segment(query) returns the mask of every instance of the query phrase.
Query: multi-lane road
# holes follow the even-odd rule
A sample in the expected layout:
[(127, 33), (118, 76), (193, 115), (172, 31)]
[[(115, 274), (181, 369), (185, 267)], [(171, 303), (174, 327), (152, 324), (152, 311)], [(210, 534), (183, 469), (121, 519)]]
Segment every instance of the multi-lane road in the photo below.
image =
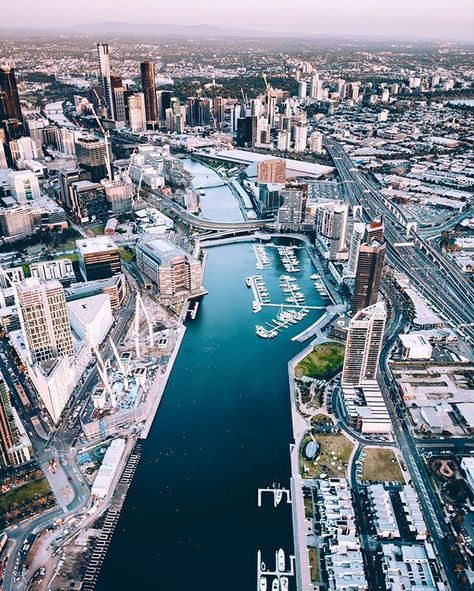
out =
[(361, 205), (365, 222), (383, 214), (384, 220), (388, 263), (397, 271), (406, 274), (413, 286), (417, 288), (424, 297), (431, 301), (434, 307), (447, 317), (452, 324), (463, 329), (466, 336), (474, 341), (474, 286), (449, 259), (445, 257), (423, 238), (414, 226), (409, 227), (412, 221), (397, 206), (393, 204), (375, 188), (374, 184), (359, 171), (339, 143), (331, 139), (326, 139), (325, 144), (340, 176), (346, 198), (352, 206)]
[[(38, 516), (25, 521), (15, 528), (8, 531), (9, 538), (13, 543), (9, 552), (9, 558), (4, 573), (4, 588), (22, 590), (26, 588), (26, 582), (22, 579), (14, 582), (16, 559), (23, 543), (31, 533), (45, 528), (59, 518), (64, 518), (82, 511), (87, 505), (90, 495), (89, 487), (81, 474), (73, 447), (80, 430), (79, 420), (81, 413), (71, 420), (77, 408), (84, 409), (92, 391), (93, 385), (99, 380), (95, 365), (75, 391), (58, 427), (49, 431), (49, 436), (46, 441), (36, 432), (32, 419), (38, 415), (37, 410), (28, 411), (15, 399), (16, 406), (29, 433), (36, 459), (45, 468), (48, 464), (49, 460), (53, 458), (57, 460), (57, 470), (63, 474), (63, 479), (69, 488), (70, 501)], [(129, 290), (127, 302), (117, 316), (110, 334), (115, 343), (119, 343), (128, 329), (134, 310), (136, 288)], [(10, 388), (16, 396), (11, 374), (8, 369), (15, 371), (15, 366), (0, 357), (0, 368), (4, 374)], [(107, 339), (99, 350), (105, 363), (112, 355), (112, 349)], [(136, 285), (134, 280), (128, 276), (128, 281)], [(21, 374), (17, 373), (16, 377), (21, 378)]]
[[(382, 195), (368, 179), (359, 172), (341, 146), (334, 140), (326, 138), (325, 145), (339, 173), (347, 201), (353, 206), (361, 205), (363, 209), (363, 218), (366, 222), (383, 213), (388, 263), (397, 271), (405, 273), (416, 288), (457, 327), (463, 324), (465, 335), (474, 338), (474, 287), (454, 265), (422, 238), (414, 227), (407, 231), (411, 221)], [(396, 294), (391, 294), (390, 299), (394, 309), (394, 317), (387, 329), (380, 359), (379, 384), (392, 420), (395, 439), (402, 452), (421, 503), (423, 512), (447, 580), (451, 589), (457, 589), (457, 582), (450, 563), (444, 538), (450, 534), (443, 511), (430, 485), (430, 480), (420, 452), (428, 446), (442, 447), (442, 441), (436, 440), (428, 442), (414, 438), (407, 421), (400, 397), (389, 368), (389, 358), (394, 345), (406, 321), (403, 305)], [(463, 448), (469, 443), (463, 440)]]

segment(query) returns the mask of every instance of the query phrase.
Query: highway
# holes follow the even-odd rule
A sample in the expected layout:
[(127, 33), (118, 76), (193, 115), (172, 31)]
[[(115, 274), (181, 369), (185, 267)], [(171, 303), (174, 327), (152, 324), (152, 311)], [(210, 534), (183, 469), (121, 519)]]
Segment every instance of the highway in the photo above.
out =
[[(406, 226), (410, 221), (391, 204), (387, 204), (385, 199), (357, 169), (340, 145), (332, 139), (326, 139), (325, 144), (341, 177), (345, 197), (352, 206), (362, 205), (364, 218), (367, 222), (380, 214), (384, 215), (388, 262), (397, 271), (405, 273), (410, 279), (413, 285), (454, 323), (469, 325), (474, 322), (474, 292), (472, 284), (437, 251), (424, 241), (414, 229), (407, 238)], [(447, 581), (451, 589), (458, 589), (458, 584), (448, 556), (446, 538), (450, 533), (443, 511), (434, 492), (431, 488), (429, 477), (420, 452), (430, 443), (414, 439), (405, 416), (405, 408), (389, 367), (389, 360), (392, 349), (407, 320), (405, 307), (394, 289), (387, 295), (393, 307), (393, 319), (387, 326), (384, 342), (381, 353), (378, 380), (384, 399), (392, 419), (394, 437), (403, 454), (422, 507), (423, 513)], [(474, 334), (472, 326), (465, 326), (465, 332), (472, 338)], [(412, 241), (414, 246), (395, 246)], [(434, 444), (441, 443), (435, 439)]]
[(365, 222), (383, 214), (385, 226), (385, 237), (387, 244), (387, 261), (396, 271), (404, 273), (408, 276), (412, 285), (442, 313), (446, 315), (455, 326), (463, 326), (466, 336), (474, 340), (474, 286), (453, 263), (434, 248), (413, 228), (407, 234), (407, 226), (411, 221), (394, 204), (390, 203), (356, 167), (340, 145), (332, 139), (325, 139), (325, 145), (334, 162), (340, 176), (346, 198), (352, 206), (361, 205)]
[(218, 221), (210, 220), (199, 217), (194, 214), (187, 211), (174, 201), (157, 191), (150, 191), (145, 193), (142, 189), (144, 196), (149, 198), (154, 206), (159, 206), (159, 209), (165, 213), (171, 212), (178, 216), (183, 222), (189, 225), (200, 229), (223, 230), (258, 230), (272, 225), (268, 221), (260, 220), (233, 222)]

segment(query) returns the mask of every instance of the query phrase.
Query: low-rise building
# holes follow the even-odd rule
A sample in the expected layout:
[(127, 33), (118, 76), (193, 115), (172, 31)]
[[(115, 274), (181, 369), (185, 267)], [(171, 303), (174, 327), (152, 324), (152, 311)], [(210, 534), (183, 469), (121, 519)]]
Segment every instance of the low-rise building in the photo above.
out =
[(368, 486), (368, 493), (372, 508), (373, 517), (378, 537), (385, 539), (399, 538), (400, 534), (392, 502), (389, 491), (385, 489), (381, 483)]
[(71, 327), (79, 338), (88, 342), (91, 347), (98, 347), (104, 339), (113, 324), (113, 319), (110, 298), (106, 293), (96, 295), (73, 301), (67, 303), (68, 310)]
[(357, 386), (345, 385), (342, 392), (346, 409), (350, 424), (362, 433), (373, 434), (387, 434), (392, 432), (392, 425), (390, 416), (381, 391), (376, 380), (362, 382)]
[(431, 359), (432, 353), (432, 346), (424, 335), (416, 333), (410, 333), (406, 334), (400, 334), (399, 339), (402, 345), (402, 355), (405, 359), (418, 360), (427, 359), (425, 360)]
[(419, 501), (417, 493), (411, 485), (405, 485), (399, 493), (399, 494), (409, 528), (413, 535), (419, 540), (425, 540), (429, 534)]
[(385, 574), (386, 589), (389, 591), (418, 591), (422, 589), (424, 591), (439, 591), (440, 587), (436, 584), (430, 564), (431, 562), (427, 549), (427, 545), (404, 544), (400, 545), (388, 544), (382, 544), (383, 558), (383, 570)]
[(322, 549), (323, 558), (325, 562), (325, 571), (327, 575), (327, 588), (331, 590), (353, 590), (364, 591), (369, 589), (364, 569), (364, 563), (360, 547), (360, 541), (355, 522), (355, 516), (349, 483), (344, 479), (317, 480), (317, 497), (321, 528), (325, 545)]
[(69, 258), (64, 258), (60, 259), (56, 259), (51, 261), (43, 261), (30, 264), (30, 272), (32, 277), (37, 277), (43, 280), (57, 279), (64, 284), (68, 284), (75, 280), (75, 275), (72, 262)]
[(106, 452), (91, 489), (91, 494), (99, 499), (104, 499), (111, 490), (114, 480), (117, 475), (125, 449), (125, 439), (114, 439), (111, 443)]

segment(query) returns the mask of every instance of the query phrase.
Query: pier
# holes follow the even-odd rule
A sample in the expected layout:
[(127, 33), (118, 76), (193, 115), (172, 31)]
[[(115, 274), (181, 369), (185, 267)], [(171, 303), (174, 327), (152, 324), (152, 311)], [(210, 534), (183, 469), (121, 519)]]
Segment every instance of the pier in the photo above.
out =
[(254, 251), (257, 261), (256, 265), (257, 269), (270, 268), (271, 264), (270, 260), (265, 250), (265, 246), (259, 245), (254, 245), (253, 247)]
[[(266, 563), (262, 562), (262, 557), (261, 552), (259, 549), (257, 552), (257, 591), (260, 591), (260, 581), (262, 577), (278, 578), (279, 584), (278, 589), (282, 589), (281, 584), (281, 577), (293, 577), (295, 573), (295, 557), (291, 555), (289, 557), (290, 567), (289, 571), (280, 571), (278, 568), (278, 551), (275, 552), (275, 570), (267, 570)], [(266, 587), (270, 591), (271, 589), (270, 584)], [(287, 560), (285, 556), (285, 569)], [(266, 582), (271, 584), (271, 580)]]
[(271, 493), (274, 497), (274, 507), (277, 507), (283, 499), (283, 496), (286, 496), (286, 503), (291, 505), (291, 499), (289, 490), (285, 488), (279, 488), (276, 487), (272, 488), (258, 488), (257, 503), (258, 507), (262, 507), (262, 497), (263, 493)]

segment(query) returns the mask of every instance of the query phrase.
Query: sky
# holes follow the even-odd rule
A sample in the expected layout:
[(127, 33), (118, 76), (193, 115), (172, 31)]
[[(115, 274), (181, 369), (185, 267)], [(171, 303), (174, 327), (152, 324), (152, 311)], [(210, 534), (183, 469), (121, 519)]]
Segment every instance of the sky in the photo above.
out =
[(134, 23), (162, 23), (192, 25), (214, 25), (249, 30), (336, 35), (365, 35), (474, 41), (474, 0), (179, 0), (172, 2), (161, 0), (83, 0), (71, 3), (67, 0), (2, 0), (0, 27), (12, 27), (45, 28), (95, 23), (107, 21)]

